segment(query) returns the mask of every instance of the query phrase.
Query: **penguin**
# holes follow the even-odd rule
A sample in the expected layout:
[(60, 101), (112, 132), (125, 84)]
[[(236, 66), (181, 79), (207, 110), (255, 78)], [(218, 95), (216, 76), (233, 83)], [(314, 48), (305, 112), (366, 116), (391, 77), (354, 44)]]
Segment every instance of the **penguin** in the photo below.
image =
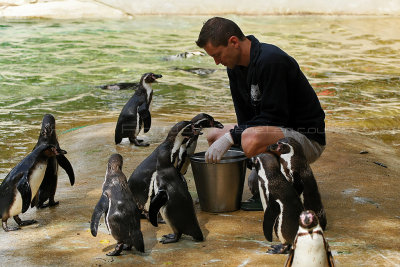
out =
[(292, 182), (301, 199), (306, 210), (312, 210), (317, 214), (321, 228), (325, 231), (327, 223), (326, 213), (323, 206), (317, 183), (310, 166), (307, 161), (300, 143), (291, 137), (278, 140), (278, 142), (269, 146), (267, 150), (279, 156), (281, 165), (281, 171), (290, 182)]
[(5, 232), (19, 230), (19, 227), (8, 227), (7, 222), (8, 218), (13, 217), (17, 224), (20, 226), (30, 225), (37, 222), (34, 220), (30, 220), (22, 221), (18, 215), (27, 211), (43, 180), (48, 163), (48, 159), (57, 155), (66, 152), (50, 144), (45, 144), (45, 143), (38, 146), (16, 165), (4, 179), (0, 186), (0, 212), (2, 219), (2, 226)]
[(290, 182), (287, 181), (281, 172), (279, 161), (275, 155), (268, 153), (263, 153), (254, 157), (253, 160), (255, 168), (259, 177), (259, 190), (264, 210), (263, 230), (265, 238), (272, 243), (273, 230), (282, 244), (277, 246), (272, 246), (272, 249), (266, 252), (272, 254), (282, 254), (287, 252), (295, 238), (298, 227), (298, 219), (300, 214), (303, 210), (303, 206), (297, 193)]
[[(54, 206), (60, 204), (54, 200), (55, 193), (56, 193), (58, 178), (58, 166), (60, 165), (66, 172), (68, 174), (71, 186), (73, 186), (75, 181), (75, 177), (72, 165), (71, 164), (64, 154), (59, 154), (58, 156), (52, 157), (48, 159), (45, 175), (35, 198), (32, 202), (32, 207), (35, 206), (38, 208), (42, 208)], [(42, 125), (38, 141), (35, 148), (43, 144), (51, 144), (60, 149), (56, 134), (55, 125), (55, 120), (54, 116), (50, 114), (47, 114), (43, 116)], [(43, 204), (47, 201), (48, 199), (48, 204)], [(66, 155), (67, 152), (64, 150)]]
[(145, 133), (148, 132), (151, 126), (151, 117), (149, 109), (153, 93), (151, 83), (155, 83), (157, 79), (162, 77), (162, 75), (151, 73), (146, 73), (142, 75), (140, 82), (140, 86), (122, 109), (117, 122), (115, 130), (115, 143), (119, 144), (125, 137), (129, 138), (130, 142), (138, 146), (147, 146), (150, 144), (142, 142), (144, 141), (136, 138), (142, 128), (143, 127)]
[(125, 82), (127, 83), (118, 83), (106, 85), (96, 86), (96, 88), (99, 88), (105, 90), (110, 90), (114, 91), (121, 90), (137, 90), (140, 86), (140, 82), (135, 82), (131, 83)]
[(145, 159), (138, 165), (131, 175), (128, 181), (129, 186), (133, 194), (135, 200), (140, 210), (142, 210), (146, 216), (147, 214), (151, 199), (151, 197), (154, 193), (154, 184), (156, 176), (156, 172), (157, 160), (159, 152), (164, 149), (169, 149), (170, 157), (169, 159), (172, 164), (177, 161), (178, 155), (183, 141), (193, 136), (197, 132), (190, 121), (181, 121), (174, 125), (170, 130), (165, 140)]
[(181, 59), (190, 58), (194, 56), (203, 56), (207, 55), (203, 52), (199, 51), (191, 51), (187, 52), (183, 52), (175, 55), (163, 57), (162, 60), (167, 61), (171, 61)]
[(109, 159), (104, 183), (102, 189), (103, 191), (100, 199), (94, 209), (91, 220), (91, 232), (94, 237), (96, 237), (100, 218), (105, 213), (105, 221), (107, 228), (117, 243), (115, 250), (105, 255), (108, 256), (116, 256), (120, 255), (126, 244), (128, 251), (134, 246), (139, 252), (144, 252), (144, 244), (143, 237), (140, 226), (140, 213), (138, 208), (133, 199), (133, 196), (128, 186), (126, 177), (122, 171), (123, 159), (120, 154), (112, 154)]
[(324, 236), (323, 230), (319, 224), (318, 218), (314, 212), (310, 210), (306, 210), (301, 213), (299, 219), (299, 228), (295, 240), (284, 267), (331, 267), (335, 266), (333, 257), (328, 244)]
[(224, 126), (220, 122), (215, 120), (211, 115), (205, 113), (201, 113), (192, 118), (191, 122), (197, 130), (198, 128), (197, 134), (194, 134), (191, 138), (187, 138), (187, 139), (183, 141), (182, 146), (181, 144), (179, 155), (175, 164), (178, 170), (182, 175), (186, 174), (188, 167), (190, 163), (190, 158), (194, 153), (197, 146), (197, 142), (203, 128), (211, 128), (213, 127), (222, 129)]
[(185, 179), (181, 173), (175, 168), (171, 162), (171, 154), (172, 148), (170, 143), (165, 143), (158, 153), (157, 162), (155, 188), (155, 194), (151, 201), (149, 209), (149, 219), (152, 225), (156, 227), (158, 226), (158, 213), (160, 212), (167, 224), (172, 228), (173, 232), (172, 234), (164, 235), (160, 242), (163, 244), (178, 242), (182, 235), (183, 234), (189, 235), (193, 237), (195, 241), (203, 241), (204, 238), (196, 216), (192, 198), (189, 192)]

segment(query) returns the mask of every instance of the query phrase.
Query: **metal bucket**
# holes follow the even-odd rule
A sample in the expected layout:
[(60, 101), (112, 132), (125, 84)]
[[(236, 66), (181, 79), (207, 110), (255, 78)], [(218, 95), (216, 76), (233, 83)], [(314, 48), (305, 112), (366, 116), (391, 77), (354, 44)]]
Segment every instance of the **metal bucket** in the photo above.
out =
[(228, 212), (240, 209), (246, 170), (246, 166), (245, 161), (246, 157), (242, 151), (232, 150), (228, 150), (222, 158), (219, 164), (205, 163), (205, 152), (195, 153), (190, 159), (197, 192), (199, 198), (201, 210), (208, 212)]

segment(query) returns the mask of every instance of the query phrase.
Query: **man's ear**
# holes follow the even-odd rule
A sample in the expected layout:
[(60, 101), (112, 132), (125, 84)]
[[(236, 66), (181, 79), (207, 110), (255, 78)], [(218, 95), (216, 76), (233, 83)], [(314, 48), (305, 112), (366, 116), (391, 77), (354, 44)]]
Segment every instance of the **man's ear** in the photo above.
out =
[(228, 45), (233, 45), (236, 49), (239, 45), (239, 38), (236, 36), (231, 36), (228, 40)]

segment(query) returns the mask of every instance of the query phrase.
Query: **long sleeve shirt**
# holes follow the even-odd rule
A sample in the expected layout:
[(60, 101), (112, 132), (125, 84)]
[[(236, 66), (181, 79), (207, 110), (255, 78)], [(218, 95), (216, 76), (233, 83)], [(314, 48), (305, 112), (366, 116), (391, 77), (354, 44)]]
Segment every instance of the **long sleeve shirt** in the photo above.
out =
[(279, 48), (273, 45), (259, 42), (254, 36), (251, 35), (246, 37), (251, 41), (250, 60), (249, 67), (237, 66), (232, 69), (227, 69), (232, 97), (235, 109), (238, 125), (230, 131), (235, 144), (241, 144), (241, 135), (244, 130), (249, 127), (260, 126), (274, 126), (294, 129), (322, 145), (326, 145), (325, 136), (325, 125), (324, 121), (325, 115), (318, 98), (315, 92), (295, 60)]

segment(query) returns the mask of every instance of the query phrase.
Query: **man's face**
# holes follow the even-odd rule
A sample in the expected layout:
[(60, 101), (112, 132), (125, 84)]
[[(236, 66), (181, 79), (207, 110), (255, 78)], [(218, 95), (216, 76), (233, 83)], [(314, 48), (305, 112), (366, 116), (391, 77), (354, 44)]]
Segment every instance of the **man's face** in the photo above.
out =
[(238, 64), (240, 57), (240, 49), (239, 51), (237, 42), (231, 41), (232, 36), (228, 41), (227, 47), (222, 45), (216, 47), (211, 44), (211, 42), (208, 42), (204, 47), (204, 49), (207, 53), (209, 55), (214, 59), (216, 65), (222, 64), (223, 65), (231, 69), (232, 69)]

